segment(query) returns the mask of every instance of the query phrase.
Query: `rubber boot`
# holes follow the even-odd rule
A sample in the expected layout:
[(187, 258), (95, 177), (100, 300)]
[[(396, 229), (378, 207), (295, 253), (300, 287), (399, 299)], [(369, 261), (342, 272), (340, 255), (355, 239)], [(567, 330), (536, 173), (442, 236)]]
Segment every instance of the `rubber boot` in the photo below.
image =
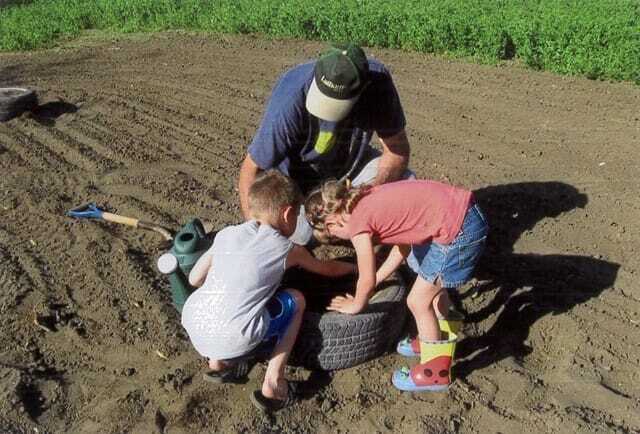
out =
[(450, 308), (445, 317), (438, 317), (438, 321), (440, 330), (444, 332), (458, 334), (462, 328), (464, 318), (463, 314), (452, 308)]
[(394, 386), (400, 390), (407, 391), (440, 391), (447, 390), (451, 382), (451, 367), (457, 339), (457, 335), (449, 331), (447, 340), (436, 341), (420, 341), (421, 357), (420, 363), (414, 366), (410, 369), (405, 367), (394, 372), (392, 379)]
[[(462, 328), (464, 316), (463, 314), (453, 309), (450, 309), (446, 318), (438, 318), (439, 327), (442, 332), (446, 333), (445, 337), (451, 333), (457, 335)], [(421, 354), (419, 339), (406, 337), (397, 344), (397, 352), (401, 355), (407, 357), (416, 357)]]

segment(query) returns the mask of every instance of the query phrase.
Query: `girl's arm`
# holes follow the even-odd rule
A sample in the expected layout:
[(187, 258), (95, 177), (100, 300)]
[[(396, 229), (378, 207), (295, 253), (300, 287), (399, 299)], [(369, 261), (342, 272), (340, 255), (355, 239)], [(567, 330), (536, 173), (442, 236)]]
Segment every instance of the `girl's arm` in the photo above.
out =
[(380, 284), (383, 281), (390, 275), (399, 267), (410, 252), (410, 245), (394, 245), (388, 256), (384, 262), (380, 267), (376, 273), (376, 285)]
[(206, 278), (208, 272), (212, 265), (212, 255), (207, 252), (200, 257), (190, 272), (188, 278), (189, 284), (195, 287), (200, 287), (204, 282)]
[(308, 271), (330, 277), (337, 277), (353, 273), (357, 270), (355, 265), (347, 262), (332, 260), (323, 261), (313, 257), (307, 249), (301, 246), (295, 245), (290, 252), (286, 261), (286, 267), (299, 266)]
[(345, 296), (338, 296), (332, 299), (328, 310), (351, 314), (356, 314), (363, 310), (368, 304), (369, 298), (375, 287), (376, 281), (375, 256), (372, 241), (370, 235), (366, 233), (362, 233), (355, 236), (351, 239), (357, 255), (358, 270), (359, 274), (356, 289), (356, 293), (355, 297), (348, 294)]

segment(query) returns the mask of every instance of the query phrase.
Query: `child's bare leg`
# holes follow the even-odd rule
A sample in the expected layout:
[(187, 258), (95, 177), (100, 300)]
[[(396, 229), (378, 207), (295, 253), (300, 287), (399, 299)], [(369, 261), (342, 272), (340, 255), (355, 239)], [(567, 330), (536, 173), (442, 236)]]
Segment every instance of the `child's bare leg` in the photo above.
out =
[(434, 307), (436, 311), (436, 315), (438, 315), (438, 318), (447, 318), (447, 315), (452, 304), (447, 288), (443, 288), (435, 297), (433, 303)]
[(227, 363), (221, 360), (215, 360), (209, 359), (208, 364), (209, 368), (213, 371), (221, 371), (227, 367), (228, 365)]
[(438, 322), (434, 308), (434, 300), (441, 288), (439, 284), (433, 284), (418, 276), (408, 296), (407, 301), (408, 306), (416, 321), (418, 331), (418, 335), (421, 340), (437, 341), (441, 339), (441, 334)]
[(296, 290), (292, 289), (285, 290), (290, 293), (294, 298), (296, 305), (296, 310), (293, 318), (284, 336), (276, 346), (273, 351), (266, 370), (264, 381), (262, 387), (262, 393), (264, 397), (281, 400), (287, 398), (287, 383), (284, 377), (285, 368), (290, 354), (298, 334), (304, 311), (306, 305), (303, 294)]

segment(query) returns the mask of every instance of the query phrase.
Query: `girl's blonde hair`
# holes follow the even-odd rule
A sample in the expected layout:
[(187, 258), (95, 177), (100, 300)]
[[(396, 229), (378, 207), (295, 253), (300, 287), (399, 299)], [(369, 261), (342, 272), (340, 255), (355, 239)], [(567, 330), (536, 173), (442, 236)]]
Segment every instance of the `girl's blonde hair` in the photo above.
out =
[(349, 179), (343, 181), (331, 180), (326, 181), (318, 188), (310, 193), (305, 200), (305, 212), (307, 220), (313, 229), (314, 236), (320, 243), (327, 243), (333, 240), (326, 229), (325, 220), (330, 214), (346, 213), (350, 214), (353, 210), (360, 199), (367, 194), (371, 187), (367, 185), (359, 187), (351, 187)]

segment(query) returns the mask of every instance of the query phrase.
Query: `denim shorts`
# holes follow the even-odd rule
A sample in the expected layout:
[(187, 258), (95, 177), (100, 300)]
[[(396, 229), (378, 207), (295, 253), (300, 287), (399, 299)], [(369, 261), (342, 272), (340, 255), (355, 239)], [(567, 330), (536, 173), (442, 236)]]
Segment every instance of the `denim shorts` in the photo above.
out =
[(411, 251), (407, 259), (407, 263), (412, 270), (425, 280), (431, 283), (435, 283), (439, 276), (442, 288), (455, 288), (461, 286), (471, 278), (475, 266), (483, 252), (488, 231), (488, 226), (485, 218), (477, 204), (470, 206), (465, 216), (461, 230), (452, 242), (445, 245), (434, 242), (421, 245), (412, 245)]

